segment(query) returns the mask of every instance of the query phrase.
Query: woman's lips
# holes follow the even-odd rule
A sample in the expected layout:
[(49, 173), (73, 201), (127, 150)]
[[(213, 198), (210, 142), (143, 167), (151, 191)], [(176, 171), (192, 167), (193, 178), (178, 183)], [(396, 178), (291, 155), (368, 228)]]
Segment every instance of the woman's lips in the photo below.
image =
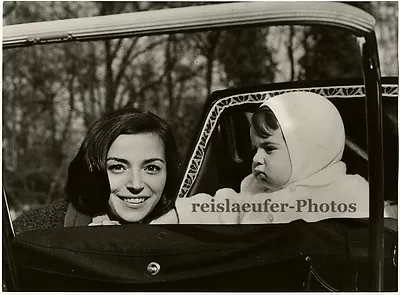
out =
[(122, 196), (118, 196), (118, 198), (125, 202), (129, 204), (138, 205), (139, 205), (145, 202), (149, 197), (145, 196), (137, 196), (133, 197), (129, 196), (129, 197)]

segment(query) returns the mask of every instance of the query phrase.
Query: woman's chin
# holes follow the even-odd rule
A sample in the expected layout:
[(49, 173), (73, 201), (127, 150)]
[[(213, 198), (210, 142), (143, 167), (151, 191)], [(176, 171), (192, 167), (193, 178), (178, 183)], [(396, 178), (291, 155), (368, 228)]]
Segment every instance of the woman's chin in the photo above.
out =
[(137, 223), (141, 221), (143, 218), (144, 220), (145, 215), (143, 216), (124, 216), (124, 214), (120, 214), (123, 216), (118, 215), (119, 219), (120, 219), (125, 222), (130, 223)]

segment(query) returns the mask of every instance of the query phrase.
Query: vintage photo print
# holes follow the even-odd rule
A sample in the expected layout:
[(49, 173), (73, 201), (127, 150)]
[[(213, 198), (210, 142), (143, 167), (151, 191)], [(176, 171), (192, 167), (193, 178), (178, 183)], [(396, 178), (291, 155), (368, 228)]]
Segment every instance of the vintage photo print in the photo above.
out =
[(3, 167), (3, 292), (325, 292), (394, 292), (398, 290), (398, 175), (399, 151), (398, 128), (398, 1), (341, 2), (265, 1), (226, 2), (166, 1), (5, 1), (3, 5), (2, 63)]

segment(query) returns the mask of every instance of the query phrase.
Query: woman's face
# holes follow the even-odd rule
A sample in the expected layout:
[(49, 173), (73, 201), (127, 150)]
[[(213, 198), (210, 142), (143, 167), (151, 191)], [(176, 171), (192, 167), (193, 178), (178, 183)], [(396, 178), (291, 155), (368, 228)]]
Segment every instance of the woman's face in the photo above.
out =
[(167, 176), (164, 143), (157, 134), (151, 133), (119, 135), (112, 144), (107, 155), (106, 165), (111, 191), (108, 203), (112, 213), (122, 220), (129, 222), (137, 222), (141, 220), (150, 213), (159, 201), (165, 186)]
[(250, 136), (252, 145), (256, 152), (253, 158), (252, 169), (254, 175), (266, 189), (268, 191), (274, 191), (281, 188), (287, 184), (291, 176), (292, 169), (291, 162), (287, 146), (280, 128), (274, 131), (272, 135), (267, 138), (262, 138), (257, 135), (252, 127), (250, 129)]

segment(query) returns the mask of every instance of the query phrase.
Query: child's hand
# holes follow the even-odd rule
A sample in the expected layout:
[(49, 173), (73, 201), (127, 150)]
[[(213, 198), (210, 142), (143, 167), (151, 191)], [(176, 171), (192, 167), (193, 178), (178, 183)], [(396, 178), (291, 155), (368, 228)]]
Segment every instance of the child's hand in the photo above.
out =
[(116, 225), (122, 225), (118, 222), (120, 221), (110, 220), (103, 220), (99, 222), (93, 222), (88, 225), (89, 226), (99, 226)]
[(93, 218), (92, 223), (89, 224), (89, 226), (97, 226), (114, 225), (122, 225), (118, 222), (120, 221), (113, 220), (110, 220), (108, 216), (106, 215), (101, 215)]

